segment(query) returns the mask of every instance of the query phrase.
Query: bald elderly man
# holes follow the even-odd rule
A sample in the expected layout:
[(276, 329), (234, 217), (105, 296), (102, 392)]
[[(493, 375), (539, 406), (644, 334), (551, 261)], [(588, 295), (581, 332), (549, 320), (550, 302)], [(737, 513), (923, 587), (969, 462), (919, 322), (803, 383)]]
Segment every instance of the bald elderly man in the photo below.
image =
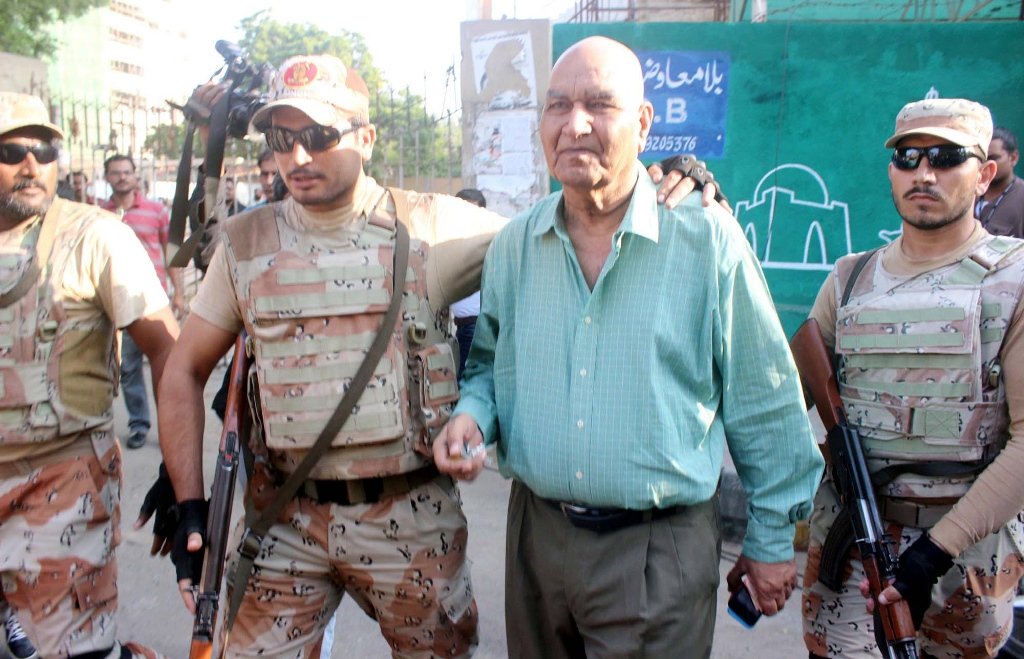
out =
[(573, 45), (554, 65), (540, 124), (541, 139), (550, 172), (563, 187), (498, 233), (485, 260), (481, 311), (455, 414), (433, 446), (437, 467), (459, 478), (472, 478), (482, 469), (483, 455), (473, 447), (496, 442), (501, 473), (514, 479), (507, 522), (506, 619), (510, 657), (653, 657), (710, 655), (719, 577), (720, 542), (717, 487), (726, 440), (749, 499), (749, 524), (742, 554), (729, 577), (734, 590), (744, 573), (759, 607), (769, 616), (781, 610), (796, 584), (792, 544), (795, 522), (806, 517), (824, 464), (810, 432), (798, 377), (761, 271), (737, 222), (718, 206), (703, 207), (697, 194), (671, 209), (658, 205), (656, 187), (637, 159), (653, 121), (653, 107), (644, 98), (641, 65), (626, 45), (596, 36)]

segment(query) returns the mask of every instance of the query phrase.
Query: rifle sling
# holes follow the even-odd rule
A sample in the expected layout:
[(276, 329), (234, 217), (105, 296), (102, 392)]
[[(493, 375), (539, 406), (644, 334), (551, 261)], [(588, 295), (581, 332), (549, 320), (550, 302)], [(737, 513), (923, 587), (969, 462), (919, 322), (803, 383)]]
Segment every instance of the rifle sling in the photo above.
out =
[(985, 460), (973, 462), (958, 462), (946, 461), (924, 462), (890, 465), (871, 474), (871, 481), (877, 489), (883, 487), (902, 474), (911, 474), (932, 477), (951, 477), (975, 475), (980, 473), (992, 462), (993, 457)]
[(169, 223), (168, 234), (168, 243), (178, 248), (182, 246), (188, 212), (189, 186), (191, 172), (193, 147), (196, 125), (190, 120), (187, 125), (183, 148), (176, 175), (176, 182)]
[[(819, 571), (819, 581), (830, 589), (837, 592), (842, 588), (844, 581), (844, 568), (850, 552), (855, 544), (854, 532), (851, 517), (845, 508), (841, 508), (822, 546), (822, 554)], [(980, 473), (992, 462), (992, 458), (978, 462), (928, 462), (892, 465), (871, 474), (872, 484), (877, 488), (884, 487), (900, 475), (907, 473), (924, 476), (941, 477), (967, 476)]]
[(236, 616), (264, 536), (276, 520), (287, 503), (292, 499), (345, 423), (368, 383), (386, 349), (399, 317), (408, 267), (410, 235), (400, 218), (395, 224), (396, 232), (394, 259), (394, 285), (391, 302), (372, 344), (338, 406), (301, 462), (277, 491), (274, 499), (262, 512), (256, 511), (250, 497), (245, 498), (246, 529), (239, 547), (240, 554), (226, 620), (227, 630), (230, 631)]
[(863, 253), (856, 262), (845, 285), (843, 293), (839, 307), (844, 307), (848, 303), (855, 285), (861, 273), (874, 253), (880, 250), (881, 246)]
[[(202, 218), (202, 227), (192, 227), (193, 233), (189, 240), (183, 243), (184, 227), (188, 204), (186, 200), (188, 175), (191, 170), (191, 153), (195, 127), (193, 122), (189, 122), (189, 129), (179, 168), (171, 219), (169, 242), (180, 245), (169, 265), (173, 267), (183, 267), (187, 266), (207, 229), (206, 217)], [(226, 142), (230, 104), (236, 82), (232, 79), (222, 97), (214, 106), (211, 113), (209, 134), (204, 167), (208, 177), (220, 178)], [(208, 217), (216, 206), (216, 195), (206, 195), (204, 203)], [(186, 185), (182, 186), (182, 168), (186, 166), (186, 151), (188, 155), (188, 164), (184, 176)], [(197, 183), (197, 188), (203, 185), (202, 177)]]

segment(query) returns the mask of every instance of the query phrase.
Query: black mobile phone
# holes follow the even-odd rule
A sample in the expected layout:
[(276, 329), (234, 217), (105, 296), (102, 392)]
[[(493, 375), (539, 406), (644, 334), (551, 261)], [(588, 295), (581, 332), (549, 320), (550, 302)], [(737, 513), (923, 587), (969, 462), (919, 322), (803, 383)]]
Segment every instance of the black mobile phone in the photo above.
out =
[(740, 587), (732, 594), (728, 602), (728, 611), (730, 615), (746, 628), (750, 629), (754, 627), (762, 614), (757, 608), (754, 603), (751, 595), (745, 583), (741, 583)]

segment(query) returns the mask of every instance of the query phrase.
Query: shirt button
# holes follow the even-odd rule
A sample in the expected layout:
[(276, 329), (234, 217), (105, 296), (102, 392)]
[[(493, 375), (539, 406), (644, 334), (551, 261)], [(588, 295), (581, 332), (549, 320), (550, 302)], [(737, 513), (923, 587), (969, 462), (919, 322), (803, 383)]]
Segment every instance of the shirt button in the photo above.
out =
[(579, 375), (582, 377), (586, 377), (588, 373), (587, 369), (586, 368), (582, 368), (581, 370), (580, 368)]
[(580, 420), (578, 420), (576, 424), (578, 429), (583, 429), (584, 427), (584, 422), (581, 418)]
[(583, 478), (583, 472), (581, 471), (577, 471), (575, 475), (577, 480), (582, 480)]
[(584, 318), (584, 322), (586, 325), (590, 325), (592, 323), (592, 319), (589, 315)]

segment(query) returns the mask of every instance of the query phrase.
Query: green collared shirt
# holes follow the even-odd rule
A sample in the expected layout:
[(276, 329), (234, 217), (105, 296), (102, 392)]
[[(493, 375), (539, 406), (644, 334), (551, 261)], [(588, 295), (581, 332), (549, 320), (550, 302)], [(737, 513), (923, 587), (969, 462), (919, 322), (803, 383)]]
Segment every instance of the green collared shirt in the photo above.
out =
[(727, 442), (749, 499), (749, 518), (744, 554), (760, 562), (790, 559), (795, 521), (807, 517), (824, 464), (811, 433), (796, 370), (761, 270), (736, 220), (718, 208), (704, 209), (696, 192), (673, 211), (656, 204), (656, 188), (638, 162), (638, 183), (593, 291), (588, 288), (565, 227), (560, 193), (554, 193), (514, 220), (497, 235), (485, 259), (481, 310), (457, 411), (473, 416), (488, 442), (497, 441), (501, 473), (519, 479), (540, 497), (590, 505), (639, 509), (703, 502), (714, 496)]

